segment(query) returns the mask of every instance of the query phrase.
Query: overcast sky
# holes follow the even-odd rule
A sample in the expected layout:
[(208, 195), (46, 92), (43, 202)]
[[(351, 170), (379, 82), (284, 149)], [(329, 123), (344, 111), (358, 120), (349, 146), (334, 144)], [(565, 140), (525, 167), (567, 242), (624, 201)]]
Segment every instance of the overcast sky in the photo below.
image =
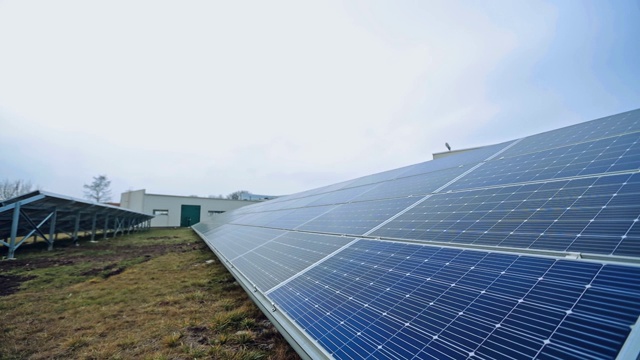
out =
[(145, 188), (150, 193), (209, 196), (245, 189), (260, 194), (288, 194), (432, 159), (432, 153), (446, 150), (445, 141), (456, 149), (496, 143), (640, 107), (640, 6), (638, 1), (313, 1), (0, 1), (0, 178), (29, 180), (48, 191), (82, 198), (84, 185), (101, 173), (112, 179), (113, 200), (118, 201), (122, 191)]

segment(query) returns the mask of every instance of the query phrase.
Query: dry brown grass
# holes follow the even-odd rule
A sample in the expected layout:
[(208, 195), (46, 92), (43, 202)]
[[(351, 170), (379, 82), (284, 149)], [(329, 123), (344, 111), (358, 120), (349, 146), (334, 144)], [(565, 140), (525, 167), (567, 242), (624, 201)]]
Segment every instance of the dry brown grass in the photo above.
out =
[(5, 359), (208, 359), (294, 359), (298, 357), (220, 263), (206, 264), (214, 256), (196, 235), (187, 229), (154, 230), (94, 244), (84, 243), (78, 248), (70, 247), (52, 252), (22, 250), (10, 266), (0, 262), (0, 274), (29, 276), (18, 292), (0, 298), (0, 358)]

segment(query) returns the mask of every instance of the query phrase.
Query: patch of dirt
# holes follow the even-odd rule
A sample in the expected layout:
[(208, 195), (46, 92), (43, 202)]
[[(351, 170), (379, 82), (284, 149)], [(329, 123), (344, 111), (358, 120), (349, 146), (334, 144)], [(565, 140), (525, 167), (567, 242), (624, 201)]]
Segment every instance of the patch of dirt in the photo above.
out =
[[(110, 264), (106, 266), (101, 268), (94, 268), (84, 272), (80, 275), (87, 276), (100, 276), (106, 279), (112, 276), (117, 275), (121, 273), (126, 269), (124, 267), (120, 267), (116, 264)], [(149, 257), (144, 260), (147, 261), (152, 258)]]
[[(132, 245), (114, 247), (109, 245), (108, 240), (105, 243), (92, 245), (91, 250), (94, 254), (90, 255), (83, 254), (83, 251), (87, 249), (82, 247), (72, 247), (53, 249), (58, 253), (51, 256), (39, 258), (20, 259), (5, 261), (0, 261), (0, 271), (6, 271), (14, 269), (30, 270), (58, 266), (72, 265), (79, 262), (86, 263), (104, 262), (117, 263), (123, 260), (140, 257), (144, 257), (146, 261), (159, 256), (172, 252), (182, 253), (200, 249), (203, 244), (195, 243), (188, 243), (172, 245), (161, 244), (155, 245), (136, 246)], [(84, 275), (97, 275), (108, 269), (101, 267), (90, 270)], [(104, 254), (95, 255), (95, 253), (104, 250)], [(57, 256), (64, 256), (64, 258), (58, 258)], [(115, 273), (109, 276), (116, 275)]]
[(110, 264), (106, 266), (101, 268), (94, 268), (84, 272), (80, 274), (86, 276), (97, 276), (101, 274), (102, 272), (109, 271), (116, 267), (118, 265), (116, 264)]
[(162, 244), (137, 246), (131, 245), (113, 247), (106, 240), (103, 244), (91, 244), (90, 253), (86, 253), (87, 247), (66, 247), (62, 246), (54, 249), (50, 256), (36, 257), (0, 261), (0, 297), (10, 295), (19, 291), (21, 283), (35, 278), (37, 276), (5, 274), (11, 271), (27, 272), (38, 269), (73, 265), (79, 263), (94, 264), (96, 266), (78, 275), (85, 276), (99, 276), (106, 279), (121, 273), (127, 268), (119, 265), (122, 261), (136, 258), (141, 259), (136, 263), (144, 262), (171, 252), (183, 253), (202, 248), (206, 245), (197, 242), (171, 245)]
[(194, 344), (196, 343), (201, 345), (205, 345), (209, 344), (209, 339), (206, 333), (208, 332), (208, 327), (203, 327), (194, 326), (190, 327), (187, 327), (185, 333), (186, 333), (183, 341), (189, 344)]
[(30, 276), (8, 275), (4, 275), (0, 274), (0, 296), (7, 296), (12, 294), (18, 291), (21, 283), (35, 278), (35, 276)]
[(147, 237), (147, 239), (152, 240), (167, 240), (180, 238), (177, 236), (161, 236), (159, 237)]

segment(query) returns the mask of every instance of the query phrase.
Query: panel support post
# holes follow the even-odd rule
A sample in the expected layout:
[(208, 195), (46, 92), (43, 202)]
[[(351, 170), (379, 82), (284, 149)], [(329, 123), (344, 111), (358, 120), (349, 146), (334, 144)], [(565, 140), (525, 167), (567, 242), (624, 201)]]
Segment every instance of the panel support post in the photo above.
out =
[(96, 242), (95, 239), (96, 229), (97, 213), (94, 213), (92, 221), (91, 239), (90, 241), (92, 242)]
[(79, 246), (78, 241), (78, 233), (80, 222), (80, 213), (79, 211), (76, 215), (75, 224), (72, 237), (73, 239), (73, 243), (76, 245), (74, 246)]
[(108, 228), (109, 215), (106, 215), (105, 218), (103, 234), (103, 239), (107, 240)]
[(7, 259), (14, 259), (14, 255), (16, 248), (16, 240), (19, 222), (20, 216), (20, 202), (17, 202), (15, 205), (12, 218), (12, 222), (10, 238), (10, 243), (9, 243)]
[(50, 222), (49, 236), (48, 247), (48, 251), (52, 251), (53, 249), (54, 239), (54, 235), (56, 235), (55, 228), (56, 228), (57, 214), (57, 208), (53, 208), (52, 216)]
[(114, 239), (117, 235), (118, 231), (118, 219), (116, 216), (114, 219), (113, 226), (114, 230), (113, 237)]

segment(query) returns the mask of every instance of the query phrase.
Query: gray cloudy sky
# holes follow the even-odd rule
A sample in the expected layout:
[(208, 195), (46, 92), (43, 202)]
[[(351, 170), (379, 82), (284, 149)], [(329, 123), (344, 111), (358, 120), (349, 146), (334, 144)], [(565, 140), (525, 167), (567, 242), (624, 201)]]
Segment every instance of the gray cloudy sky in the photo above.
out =
[(640, 107), (640, 9), (637, 1), (217, 1), (0, 1), (0, 178), (29, 180), (49, 191), (81, 198), (83, 184), (104, 173), (112, 180), (114, 200), (125, 190), (146, 188), (148, 192), (182, 195), (218, 195), (244, 188), (263, 195), (292, 193), (431, 159), (431, 153), (445, 150), (445, 140), (456, 149), (504, 141)]

